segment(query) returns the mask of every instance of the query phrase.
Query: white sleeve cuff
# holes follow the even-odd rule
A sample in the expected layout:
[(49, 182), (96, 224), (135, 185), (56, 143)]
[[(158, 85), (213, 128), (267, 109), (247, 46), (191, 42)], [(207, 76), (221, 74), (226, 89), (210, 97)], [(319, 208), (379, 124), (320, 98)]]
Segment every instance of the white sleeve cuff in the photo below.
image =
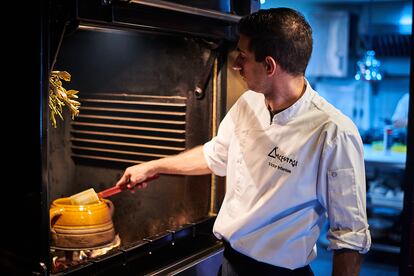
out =
[(330, 250), (344, 249), (348, 249), (355, 250), (362, 254), (364, 254), (368, 252), (371, 246), (371, 238), (369, 230), (365, 229), (357, 232), (350, 231), (338, 230), (333, 231), (330, 229), (327, 235), (327, 237), (330, 242), (328, 248)]
[(214, 137), (213, 139), (203, 145), (203, 149), (204, 157), (210, 170), (215, 174), (219, 176), (225, 176), (226, 174), (226, 167), (227, 169), (226, 163), (222, 162), (214, 153)]

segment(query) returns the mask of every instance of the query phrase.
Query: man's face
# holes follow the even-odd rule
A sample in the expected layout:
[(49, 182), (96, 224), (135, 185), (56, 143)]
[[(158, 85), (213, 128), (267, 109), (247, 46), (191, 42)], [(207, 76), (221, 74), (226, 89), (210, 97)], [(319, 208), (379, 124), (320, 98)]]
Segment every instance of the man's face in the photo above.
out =
[(251, 90), (262, 93), (266, 93), (265, 89), (266, 85), (265, 86), (267, 77), (265, 64), (262, 62), (258, 62), (255, 60), (255, 56), (253, 52), (249, 50), (249, 45), (250, 39), (244, 35), (240, 35), (237, 49), (238, 55), (233, 65), (233, 69), (238, 71), (243, 78), (246, 83), (248, 88)]

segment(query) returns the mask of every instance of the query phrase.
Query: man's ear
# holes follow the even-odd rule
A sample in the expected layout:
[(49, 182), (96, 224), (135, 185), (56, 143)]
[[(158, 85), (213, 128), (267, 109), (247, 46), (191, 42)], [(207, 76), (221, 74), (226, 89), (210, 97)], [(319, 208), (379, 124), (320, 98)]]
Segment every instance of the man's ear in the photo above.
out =
[(264, 60), (266, 71), (269, 76), (271, 76), (275, 74), (278, 66), (277, 62), (275, 61), (273, 57), (269, 56), (266, 56), (265, 60)]

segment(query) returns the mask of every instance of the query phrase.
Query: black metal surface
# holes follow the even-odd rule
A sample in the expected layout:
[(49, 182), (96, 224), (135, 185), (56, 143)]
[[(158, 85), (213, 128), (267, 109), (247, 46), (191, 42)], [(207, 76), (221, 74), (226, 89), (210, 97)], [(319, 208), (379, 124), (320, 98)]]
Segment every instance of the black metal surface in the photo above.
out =
[[(136, 101), (144, 95), (153, 95), (162, 101), (162, 97), (179, 96), (185, 97), (186, 107), (179, 111), (185, 113), (185, 123), (182, 127), (183, 135), (171, 137), (184, 140), (178, 145), (183, 149), (204, 143), (209, 139), (211, 131), (211, 106), (212, 96), (211, 77), (207, 84), (204, 99), (199, 99), (191, 92), (197, 83), (206, 81), (206, 74), (212, 70), (211, 57), (216, 49), (205, 41), (189, 37), (176, 37), (126, 32), (117, 33), (86, 30), (78, 30), (64, 39), (55, 63), (55, 70), (67, 70), (72, 76), (71, 82), (63, 85), (68, 89), (79, 90), (79, 98), (91, 99), (100, 93), (111, 93), (117, 99)], [(111, 197), (115, 207), (114, 222), (116, 230), (125, 244), (133, 243), (137, 240), (174, 228), (207, 215), (209, 211), (210, 197), (210, 176), (163, 176), (151, 183), (147, 189), (137, 191), (134, 195), (127, 192)], [(49, 128), (49, 186), (48, 191), (52, 200), (70, 195), (92, 187), (98, 192), (113, 185), (119, 179), (125, 168), (131, 164), (114, 164), (115, 162), (98, 162), (99, 160), (80, 160), (71, 156), (80, 152), (77, 147), (86, 145), (73, 140), (80, 138), (97, 139), (105, 140), (103, 135), (80, 137), (76, 131), (101, 131), (90, 126), (80, 127), (76, 123), (91, 122), (77, 117), (72, 125), (69, 117), (64, 121), (59, 121), (57, 129)], [(162, 137), (167, 136), (153, 132), (143, 131), (135, 134)], [(166, 155), (178, 153), (177, 151), (159, 150), (151, 152)], [(142, 144), (141, 140), (125, 138), (120, 142)], [(149, 160), (149, 151), (141, 152), (146, 153), (138, 156), (141, 161)], [(118, 134), (119, 130), (112, 129), (106, 133)], [(130, 105), (129, 109), (140, 110), (136, 106)], [(89, 114), (81, 108), (82, 116)], [(125, 124), (121, 120), (116, 124)], [(153, 128), (157, 125), (145, 125)], [(92, 148), (98, 148), (96, 143)], [(128, 135), (133, 133), (119, 133)], [(140, 125), (134, 122), (135, 127)]]
[(243, 0), (233, 0), (232, 3), (232, 9), (234, 13), (242, 16), (250, 14), (260, 9), (260, 1), (258, 0), (247, 0), (249, 1)]
[[(411, 47), (410, 71), (409, 112), (407, 130), (407, 154), (404, 184), (403, 186), (404, 192), (404, 205), (402, 215), (402, 226), (401, 253), (401, 259), (399, 271), (399, 275), (413, 275), (414, 271), (414, 196), (414, 190), (413, 186), (414, 172), (413, 168), (414, 164), (414, 118), (413, 114), (414, 110), (414, 47)], [(412, 24), (411, 41), (414, 41), (414, 28)], [(414, 5), (413, 7), (413, 13), (414, 11)]]
[(146, 238), (128, 246), (122, 247), (107, 254), (84, 262), (80, 264), (54, 274), (52, 275), (114, 275), (111, 273), (116, 273), (116, 275), (144, 275), (174, 265), (182, 259), (187, 258), (207, 249), (212, 247), (216, 248), (221, 246), (221, 242), (216, 239), (212, 234), (212, 226), (216, 217), (210, 217), (201, 220), (161, 234)]
[(127, 269), (127, 261), (125, 251), (117, 250), (92, 260), (90, 261), (94, 264), (92, 267), (94, 272), (99, 275), (124, 275), (128, 272)]
[[(14, 212), (6, 212), (3, 218), (9, 227), (3, 227), (8, 238), (0, 247), (0, 271), (12, 275), (50, 275), (49, 206), (51, 200), (57, 197), (70, 195), (75, 190), (90, 187), (92, 182), (99, 190), (111, 186), (120, 175), (119, 167), (109, 169), (98, 162), (94, 165), (100, 175), (92, 181), (88, 180), (89, 169), (93, 166), (84, 164), (87, 168), (78, 170), (69, 162), (50, 162), (53, 157), (53, 153), (61, 156), (69, 156), (64, 139), (51, 146), (50, 132), (60, 137), (69, 137), (68, 132), (69, 118), (65, 121), (56, 129), (50, 129), (48, 102), (50, 69), (67, 70), (72, 73), (73, 79), (69, 86), (75, 89), (79, 83), (81, 93), (91, 87), (104, 87), (112, 75), (96, 74), (96, 70), (87, 70), (77, 69), (80, 74), (66, 68), (59, 68), (61, 48), (66, 44), (66, 39), (77, 32), (80, 22), (104, 28), (110, 27), (119, 30), (137, 30), (142, 33), (165, 34), (164, 43), (172, 38), (174, 42), (181, 41), (177, 47), (182, 47), (187, 39), (196, 41), (197, 55), (202, 56), (199, 50), (209, 52), (208, 47), (200, 47), (204, 38), (227, 39), (234, 24), (213, 19), (200, 20), (201, 25), (206, 25), (206, 29), (196, 27), (188, 30), (180, 30), (180, 24), (198, 25), (199, 16), (189, 17), (175, 27), (151, 25), (155, 20), (162, 21), (163, 17), (154, 9), (154, 14), (141, 25), (131, 26), (129, 22), (122, 22), (122, 14), (117, 15), (118, 22), (114, 21), (112, 1), (47, 1), (25, 3), (25, 9), (21, 10), (21, 3), (16, 2), (16, 7), (10, 10), (20, 10), (24, 26), (14, 24), (5, 38), (7, 42), (7, 79), (16, 88), (13, 93), (5, 93), (3, 100), (14, 106), (12, 117), (6, 121), (6, 142), (13, 150), (2, 156), (7, 160), (5, 183), (7, 196), (2, 202), (7, 210), (15, 209), (15, 201), (19, 200), (22, 215), (18, 215)], [(193, 129), (201, 121), (210, 124), (210, 104), (197, 99), (192, 92), (204, 69), (202, 57), (199, 64), (190, 63), (191, 72), (197, 71), (192, 78), (177, 76), (178, 72), (159, 63), (153, 66), (155, 74), (160, 68), (171, 80), (155, 79), (151, 83), (170, 85), (171, 91), (178, 93), (192, 93), (189, 102), (195, 109), (187, 115), (195, 121), (189, 124), (191, 128), (188, 132), (191, 138), (185, 146), (190, 147), (206, 140), (210, 135), (210, 129)], [(190, 185), (194, 183), (209, 183), (209, 177), (178, 177), (172, 181), (178, 183), (165, 191), (170, 195), (153, 196), (161, 193), (157, 189), (145, 196), (155, 201), (172, 199), (168, 196), (185, 193), (179, 207), (171, 211), (184, 210), (190, 205), (203, 212), (193, 213), (191, 218), (198, 218), (207, 212), (209, 203), (200, 199), (209, 194), (209, 184)], [(126, 261), (126, 251), (119, 250), (74, 268), (73, 274), (85, 275), (88, 271), (121, 271)], [(114, 199), (114, 201), (126, 201), (133, 210), (140, 207), (141, 199), (130, 196), (128, 200)], [(136, 67), (126, 76), (128, 79), (141, 78), (137, 83), (141, 83), (145, 78)], [(179, 57), (170, 63), (180, 66), (184, 65), (178, 59), (184, 60), (195, 51), (184, 51), (185, 55)], [(175, 230), (177, 241), (181, 237), (186, 240), (184, 233), (194, 230), (184, 229)], [(154, 229), (145, 229), (140, 233), (131, 233), (138, 236), (159, 232)], [(105, 55), (115, 65), (119, 52)], [(89, 57), (75, 55), (72, 60), (83, 60), (87, 65)], [(176, 48), (172, 47), (164, 55), (168, 57), (176, 55)], [(163, 228), (170, 229), (177, 225), (164, 220)], [(211, 100), (211, 84), (209, 82), (205, 99)], [(56, 187), (55, 183), (65, 179), (67, 186)], [(138, 224), (136, 217), (125, 210), (130, 220)], [(175, 86), (170, 84), (185, 78), (184, 85)], [(137, 237), (131, 237), (129, 245), (135, 244)], [(106, 71), (105, 65), (94, 69)], [(76, 178), (87, 180), (81, 183), (76, 183)], [(119, 79), (114, 82), (122, 86), (123, 80)], [(85, 10), (77, 9), (87, 2)], [(198, 244), (191, 240), (189, 248)], [(100, 49), (99, 44), (94, 46), (94, 50)], [(213, 20), (215, 27), (208, 26)], [(136, 87), (125, 87), (134, 91)], [(127, 231), (128, 224), (121, 231)], [(177, 189), (179, 181), (183, 185)], [(209, 245), (201, 239), (201, 244)], [(178, 242), (176, 248), (182, 243)]]
[[(195, 7), (196, 3), (192, 1), (190, 5), (186, 3), (181, 3), (181, 1), (175, 1), (153, 0), (129, 0), (128, 3), (133, 4), (156, 8), (170, 11), (171, 12), (176, 12), (182, 14), (188, 14), (226, 22), (238, 22), (240, 19), (240, 17), (221, 11), (225, 10), (229, 12), (230, 7), (229, 3), (226, 4), (224, 0), (218, 0), (216, 5), (216, 9), (212, 9), (208, 6)], [(205, 2), (208, 4), (212, 4), (213, 1)], [(222, 3), (222, 5), (219, 4)]]
[[(47, 7), (47, 1), (30, 2), (19, 14), (24, 20), (19, 24), (13, 24), (3, 34), (3, 39), (8, 41), (4, 50), (3, 65), (9, 69), (3, 73), (3, 79), (12, 86), (24, 83), (19, 93), (4, 93), (2, 100), (9, 103), (14, 102), (18, 108), (11, 112), (13, 116), (3, 121), (2, 129), (3, 155), (3, 195), (0, 205), (2, 212), (2, 226), (0, 231), (2, 239), (0, 246), (0, 275), (28, 275), (33, 272), (43, 274), (41, 263), (45, 264), (48, 259), (48, 232), (43, 231), (42, 225), (49, 219), (43, 216), (46, 204), (47, 195), (43, 192), (42, 171), (42, 160), (44, 152), (42, 136), (46, 133), (41, 129), (42, 121), (41, 108), (44, 102), (42, 95), (47, 92), (47, 87), (43, 81), (48, 79), (42, 69), (41, 64), (47, 59), (48, 49), (41, 46), (48, 42), (47, 24), (49, 17), (45, 15)], [(5, 7), (8, 11), (21, 9), (21, 3), (10, 2)], [(19, 73), (23, 70), (31, 73), (24, 76)], [(23, 51), (18, 49), (19, 45), (27, 45)]]
[(167, 266), (151, 272), (151, 275), (155, 276), (174, 275), (184, 276), (203, 275), (218, 275), (219, 270), (222, 263), (223, 253), (224, 249), (222, 243), (216, 243), (209, 246), (202, 248), (193, 254), (188, 256), (184, 256), (179, 260)]
[(168, 248), (168, 247), (173, 245), (175, 241), (173, 240), (173, 236), (170, 232), (166, 231), (143, 239), (143, 240), (148, 242), (149, 250), (150, 253), (158, 251), (163, 248)]
[(183, 239), (190, 236), (194, 237), (194, 229), (193, 224), (186, 224), (188, 225), (183, 225), (176, 229), (172, 230), (167, 230), (170, 234), (171, 232), (172, 237), (175, 242)]
[(205, 70), (205, 71), (199, 81), (195, 88), (195, 95), (197, 99), (201, 99), (205, 96), (205, 92), (210, 81), (210, 79), (212, 75), (214, 63), (219, 55), (220, 54), (219, 50), (216, 50), (219, 48), (219, 44), (215, 47), (217, 48), (212, 51), (210, 56), (207, 61), (207, 68), (210, 68), (210, 70)]
[[(80, 98), (93, 98), (100, 93), (110, 93), (125, 100), (135, 100), (146, 95), (153, 95), (157, 97), (181, 96), (186, 98), (185, 121), (185, 148), (190, 148), (209, 140), (211, 131), (212, 72), (214, 58), (219, 57), (219, 71), (223, 65), (225, 48), (218, 47), (224, 44), (192, 37), (174, 36), (162, 36), (151, 33), (123, 32), (115, 31), (105, 28), (94, 29), (82, 28), (64, 36), (56, 59), (55, 70), (66, 70), (72, 74), (72, 81), (66, 84), (67, 88), (78, 89)], [(210, 195), (210, 176), (163, 176), (159, 179), (150, 183), (149, 188), (139, 191), (135, 194), (124, 193), (111, 198), (115, 206), (114, 225), (124, 245), (120, 250), (126, 254), (114, 255), (115, 262), (111, 257), (95, 261), (100, 270), (150, 271), (162, 259), (170, 259), (169, 252), (174, 256), (182, 241), (192, 237), (196, 243), (194, 224), (188, 223), (205, 216), (209, 213)], [(52, 199), (69, 195), (93, 187), (98, 191), (112, 186), (119, 177), (126, 165), (109, 166), (103, 162), (80, 162), (76, 159), (71, 159), (69, 138), (77, 128), (71, 128), (69, 121), (59, 122), (58, 129), (49, 129), (49, 168), (50, 180), (49, 191)], [(201, 100), (192, 91), (198, 83), (202, 83), (205, 89), (205, 96)], [(82, 265), (74, 270), (84, 274), (93, 268)], [(124, 260), (128, 265), (120, 265), (120, 260)], [(81, 130), (97, 131), (88, 127)], [(157, 256), (158, 261), (148, 261), (153, 259)], [(74, 124), (83, 122), (80, 118)], [(203, 238), (211, 237), (211, 232)], [(132, 104), (129, 108), (137, 110)], [(161, 247), (163, 252), (158, 252)]]
[(136, 3), (121, 1), (114, 1), (109, 5), (104, 5), (98, 0), (92, 1), (76, 1), (68, 4), (76, 7), (76, 20), (86, 23), (104, 25), (111, 25), (115, 27), (168, 33), (187, 34), (202, 37), (235, 40), (235, 25), (240, 17), (231, 14), (215, 11), (196, 8), (189, 6), (172, 3), (165, 1), (138, 1)]
[(104, 93), (118, 93), (189, 96), (188, 93), (194, 89), (195, 85), (206, 80), (204, 76), (206, 71), (210, 71), (212, 66), (207, 66), (205, 59), (213, 55), (213, 50), (209, 49), (210, 45), (206, 41), (190, 37), (175, 37), (129, 32), (115, 33), (81, 29), (67, 36), (63, 42), (54, 69), (58, 70), (65, 69), (73, 75), (71, 82), (65, 84), (68, 88), (72, 87), (77, 89), (83, 94)]
[(120, 162), (134, 165), (140, 163), (179, 153), (185, 149), (186, 107), (187, 97), (150, 95), (132, 95), (124, 93), (108, 94), (107, 93), (83, 95), (81, 101), (80, 113), (75, 120), (71, 122), (71, 133), (72, 157), (78, 159), (85, 159), (92, 163), (96, 160), (106, 160), (110, 163)]
[[(175, 3), (181, 5), (185, 5), (189, 7), (201, 9), (205, 9), (209, 10), (218, 11), (224, 13), (233, 13), (232, 10), (232, 4), (233, 0), (211, 0), (207, 1), (191, 0), (164, 0), (161, 2), (166, 2)], [(150, 2), (150, 0), (146, 0), (145, 2)]]
[[(410, 56), (412, 45), (412, 38), (410, 34), (386, 33), (380, 34), (370, 34), (361, 37), (364, 39), (366, 46), (370, 45), (370, 47), (374, 50), (377, 57), (404, 57), (409, 58)], [(369, 44), (368, 41), (371, 43)]]

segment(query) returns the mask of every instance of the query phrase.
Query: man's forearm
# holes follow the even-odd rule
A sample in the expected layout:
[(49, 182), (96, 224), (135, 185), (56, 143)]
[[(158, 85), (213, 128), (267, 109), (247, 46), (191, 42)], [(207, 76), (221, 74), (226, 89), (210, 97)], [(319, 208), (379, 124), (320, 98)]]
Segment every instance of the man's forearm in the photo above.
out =
[(133, 189), (135, 186), (144, 187), (147, 185), (145, 181), (150, 178), (158, 174), (170, 174), (193, 175), (209, 174), (211, 171), (208, 167), (206, 160), (205, 161), (202, 145), (174, 156), (167, 157), (132, 166), (127, 168), (122, 176), (115, 185), (118, 186), (125, 186), (129, 189)]
[(173, 174), (196, 175), (200, 175), (212, 173), (210, 169), (208, 168), (207, 163), (204, 157), (202, 146), (197, 146), (197, 147), (181, 153), (177, 155), (164, 158), (152, 161), (150, 161), (151, 165), (155, 168), (156, 173), (165, 174)]
[(360, 267), (362, 263), (363, 259), (363, 255), (358, 252), (354, 250), (343, 249), (341, 250), (334, 250), (333, 259), (333, 271), (332, 276), (355, 276), (359, 275)]

